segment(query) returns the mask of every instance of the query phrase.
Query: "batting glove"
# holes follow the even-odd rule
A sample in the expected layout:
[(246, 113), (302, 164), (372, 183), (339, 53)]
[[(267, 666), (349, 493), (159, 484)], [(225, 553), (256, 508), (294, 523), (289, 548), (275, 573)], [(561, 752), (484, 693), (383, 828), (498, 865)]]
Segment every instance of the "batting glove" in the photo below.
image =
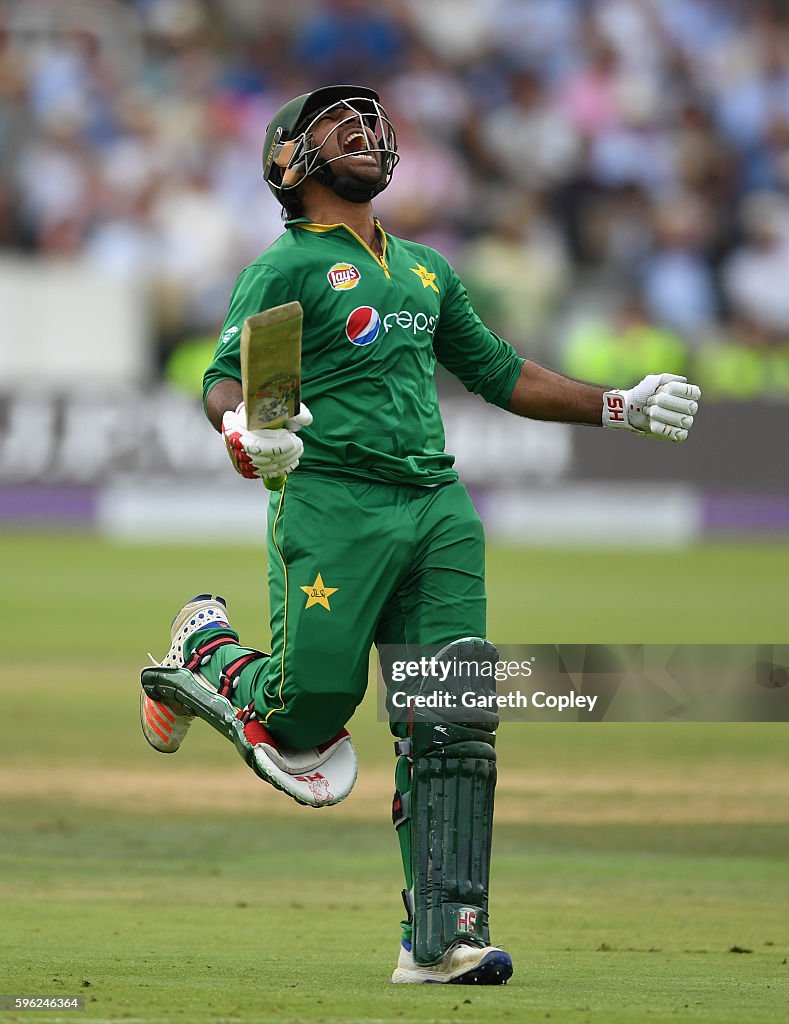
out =
[(247, 429), (247, 419), (245, 406), (242, 402), (234, 411), (229, 410), (224, 414), (222, 422), (222, 433), (232, 463), (237, 472), (246, 478), (270, 479), (288, 475), (296, 468), (303, 452), (303, 443), (297, 434), (301, 427), (311, 425), (313, 418), (307, 407), (301, 404), (297, 415), (288, 420), (279, 428), (252, 431)]
[(630, 390), (612, 390), (603, 395), (602, 423), (605, 427), (632, 430), (643, 436), (678, 442), (685, 441), (693, 424), (701, 393), (700, 387), (688, 383), (685, 377), (666, 373), (649, 375)]

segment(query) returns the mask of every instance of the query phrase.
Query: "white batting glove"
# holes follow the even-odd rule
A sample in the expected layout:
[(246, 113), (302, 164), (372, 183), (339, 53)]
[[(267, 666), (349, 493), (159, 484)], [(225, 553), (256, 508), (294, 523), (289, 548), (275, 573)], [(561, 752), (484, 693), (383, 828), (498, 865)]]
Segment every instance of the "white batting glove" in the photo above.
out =
[(701, 393), (700, 387), (688, 383), (685, 377), (666, 373), (649, 375), (630, 390), (612, 390), (603, 395), (602, 423), (605, 427), (632, 430), (643, 436), (678, 442), (685, 441), (693, 424)]
[(242, 402), (234, 411), (229, 410), (224, 414), (222, 422), (222, 433), (232, 463), (237, 472), (246, 478), (269, 479), (287, 475), (297, 468), (304, 446), (297, 433), (303, 426), (309, 426), (314, 419), (307, 407), (301, 404), (297, 415), (288, 420), (279, 428), (252, 431), (247, 429), (247, 418), (245, 406)]

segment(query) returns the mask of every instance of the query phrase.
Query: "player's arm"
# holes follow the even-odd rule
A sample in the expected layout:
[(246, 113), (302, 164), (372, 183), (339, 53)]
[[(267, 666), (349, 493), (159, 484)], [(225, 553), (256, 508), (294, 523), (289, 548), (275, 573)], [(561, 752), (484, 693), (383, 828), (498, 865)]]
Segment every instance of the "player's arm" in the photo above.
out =
[(242, 402), (242, 389), (241, 382), (233, 379), (219, 379), (208, 393), (204, 402), (205, 413), (215, 430), (221, 432), (223, 418), (226, 412), (235, 411)]
[(542, 420), (602, 425), (602, 413), (604, 388), (573, 380), (527, 359), (522, 366), (509, 400), (509, 411), (521, 416)]
[(518, 356), (513, 347), (486, 327), (473, 310), (461, 282), (450, 266), (445, 263), (441, 312), (434, 342), (436, 357), (473, 393), (480, 394), (486, 401), (519, 415), (536, 419), (598, 425), (634, 431), (644, 436), (680, 441), (686, 440), (698, 406), (701, 390), (681, 377), (668, 373), (650, 375), (629, 390), (610, 390), (573, 380)]
[(687, 382), (686, 378), (669, 373), (649, 375), (631, 389), (611, 390), (570, 379), (529, 360), (522, 366), (510, 397), (509, 408), (515, 414), (535, 419), (597, 425), (633, 431), (643, 436), (679, 442), (686, 440), (697, 410), (701, 392), (697, 386)]

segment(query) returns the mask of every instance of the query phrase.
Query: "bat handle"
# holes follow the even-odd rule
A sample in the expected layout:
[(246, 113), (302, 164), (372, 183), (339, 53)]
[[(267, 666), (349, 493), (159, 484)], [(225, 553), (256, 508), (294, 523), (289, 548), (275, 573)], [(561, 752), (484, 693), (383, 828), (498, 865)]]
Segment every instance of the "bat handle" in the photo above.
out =
[(277, 476), (279, 477), (264, 478), (264, 483), (267, 489), (274, 491), (278, 491), (281, 490), (285, 482), (286, 478), (285, 476)]

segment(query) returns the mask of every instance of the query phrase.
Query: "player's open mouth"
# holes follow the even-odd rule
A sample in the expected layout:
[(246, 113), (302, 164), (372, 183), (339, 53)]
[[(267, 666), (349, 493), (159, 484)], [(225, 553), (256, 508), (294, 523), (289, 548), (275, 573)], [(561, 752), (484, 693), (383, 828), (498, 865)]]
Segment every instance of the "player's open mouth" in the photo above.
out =
[(342, 143), (342, 151), (344, 155), (360, 155), (375, 158), (375, 154), (370, 149), (369, 139), (365, 133), (360, 130), (353, 130), (344, 139)]

